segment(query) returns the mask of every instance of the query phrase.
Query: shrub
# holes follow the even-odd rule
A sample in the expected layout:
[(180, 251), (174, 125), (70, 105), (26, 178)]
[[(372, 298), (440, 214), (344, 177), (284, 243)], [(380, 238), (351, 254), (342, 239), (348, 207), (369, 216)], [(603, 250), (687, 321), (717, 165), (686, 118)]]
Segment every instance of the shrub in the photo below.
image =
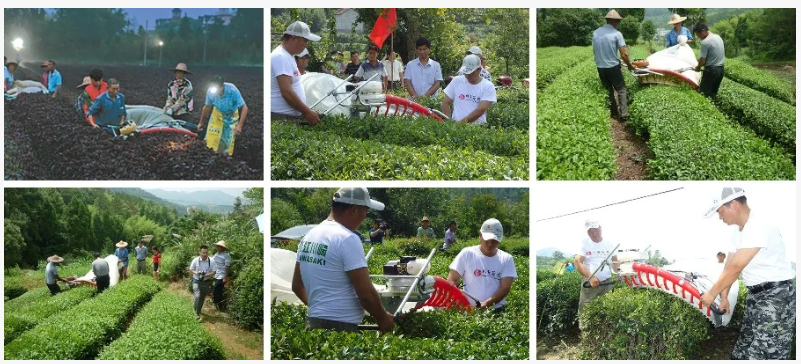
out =
[(751, 129), (758, 135), (777, 144), (789, 153), (795, 155), (796, 147), (796, 108), (770, 96), (727, 79), (724, 79), (715, 101), (721, 111), (732, 119)]
[(23, 332), (30, 329), (51, 316), (63, 311), (70, 309), (81, 302), (93, 296), (96, 291), (94, 287), (80, 287), (71, 289), (56, 295), (35, 301), (30, 304), (10, 312), (5, 312), (4, 319), (4, 344), (9, 343)]
[(134, 276), (107, 290), (93, 299), (84, 301), (73, 308), (52, 316), (35, 327), (27, 331), (5, 346), (4, 355), (5, 360), (26, 359), (54, 360), (75, 359), (93, 359), (100, 349), (121, 334), (129, 318), (156, 293), (161, 289), (161, 285), (150, 277), (140, 275)]
[(264, 319), (264, 302), (263, 298), (264, 282), (264, 266), (261, 260), (254, 260), (246, 264), (233, 283), (233, 295), (229, 313), (231, 318), (238, 322), (240, 325), (249, 330), (262, 330)]
[(678, 298), (655, 290), (639, 289), (619, 289), (590, 302), (581, 312), (582, 334), (580, 358), (585, 359), (630, 359), (647, 360), (658, 359), (667, 360), (692, 358), (699, 350), (703, 339), (707, 339), (709, 323), (707, 319), (695, 308)]
[(756, 68), (742, 61), (731, 59), (727, 59), (725, 63), (724, 72), (726, 77), (748, 87), (766, 94), (794, 106), (795, 104), (795, 91), (793, 85), (789, 82), (783, 80), (765, 71)]
[(27, 292), (27, 289), (20, 284), (19, 279), (15, 279), (7, 276), (4, 279), (4, 296), (8, 297), (9, 300), (16, 298), (22, 295)]
[(580, 274), (574, 272), (566, 273), (551, 280), (538, 281), (536, 294), (537, 300), (537, 323), (536, 321), (537, 332), (547, 335), (576, 328), (578, 322), (577, 315), (580, 290), (583, 278)]
[(543, 281), (551, 280), (555, 279), (560, 276), (559, 275), (549, 270), (543, 269), (537, 269), (536, 274), (536, 283), (538, 284)]
[(8, 301), (4, 303), (4, 312), (7, 312), (22, 308), (38, 300), (43, 299), (50, 297), (50, 290), (46, 287), (39, 287), (41, 288), (36, 288), (25, 293), (14, 299)]
[(173, 293), (164, 291), (155, 295), (151, 301), (145, 305), (129, 326), (128, 330), (118, 339), (103, 349), (97, 359), (125, 360), (214, 360), (225, 359), (221, 342), (210, 334), (197, 322), (191, 301), (187, 298), (179, 296)]
[(537, 180), (607, 180), (612, 178), (616, 171), (615, 159), (616, 155), (612, 142), (610, 127), (610, 113), (605, 91), (600, 83), (594, 61), (590, 59), (582, 62), (556, 79), (542, 96), (538, 96), (537, 111)]
[(651, 177), (655, 179), (676, 180), (789, 180), (795, 178), (795, 168), (786, 154), (781, 150), (771, 146), (748, 130), (727, 120), (709, 100), (687, 88), (653, 86), (639, 90), (630, 108), (631, 116), (630, 123), (641, 133), (647, 132), (649, 136), (649, 145), (656, 158), (648, 161)]
[(537, 48), (537, 72), (536, 76), (537, 82), (537, 89), (541, 90), (545, 88), (561, 74), (592, 55), (592, 47), (550, 47), (548, 48)]

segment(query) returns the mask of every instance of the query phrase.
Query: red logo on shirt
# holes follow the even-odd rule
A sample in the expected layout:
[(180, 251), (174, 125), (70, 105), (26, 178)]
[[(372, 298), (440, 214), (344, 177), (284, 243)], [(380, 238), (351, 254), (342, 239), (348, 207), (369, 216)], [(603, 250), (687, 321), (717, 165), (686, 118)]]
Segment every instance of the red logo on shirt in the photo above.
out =
[(476, 269), (475, 271), (474, 269), (474, 275), (477, 276), (481, 276), (482, 272), (480, 269)]
[(591, 251), (587, 251), (585, 255), (588, 256), (592, 255), (592, 252)]
[(294, 71), (294, 75), (295, 77), (299, 76), (299, 71), (295, 70), (297, 71)]
[(459, 97), (460, 100), (464, 100), (465, 99), (465, 95), (464, 94), (460, 94)]

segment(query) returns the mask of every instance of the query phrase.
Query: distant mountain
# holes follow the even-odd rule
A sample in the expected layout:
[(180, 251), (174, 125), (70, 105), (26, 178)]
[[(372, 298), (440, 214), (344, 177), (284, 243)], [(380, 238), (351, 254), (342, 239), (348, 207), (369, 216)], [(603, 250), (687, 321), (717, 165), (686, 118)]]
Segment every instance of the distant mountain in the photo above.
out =
[(159, 204), (173, 207), (180, 211), (185, 210), (186, 206), (184, 205), (168, 201), (152, 194), (142, 189), (138, 188), (108, 188), (107, 190), (112, 193), (117, 193), (129, 195), (142, 198), (149, 201)]
[(236, 197), (218, 190), (185, 192), (179, 191), (167, 191), (159, 189), (148, 189), (147, 192), (157, 197), (168, 201), (186, 206), (205, 205), (209, 205), (233, 208), (234, 202)]
[(561, 251), (564, 256), (567, 257), (571, 255), (553, 247), (547, 247), (549, 248), (541, 249), (536, 251), (536, 256), (551, 257), (552, 257), (555, 252), (557, 251)]

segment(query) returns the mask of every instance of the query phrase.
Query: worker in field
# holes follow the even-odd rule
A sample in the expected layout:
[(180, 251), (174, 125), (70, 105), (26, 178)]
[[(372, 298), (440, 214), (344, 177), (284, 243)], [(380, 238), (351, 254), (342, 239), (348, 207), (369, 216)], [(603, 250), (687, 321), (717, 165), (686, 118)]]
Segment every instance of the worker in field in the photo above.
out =
[(320, 122), (319, 115), (305, 104), (306, 100), (306, 95), (300, 82), (301, 74), (293, 55), (299, 54), (305, 49), (309, 41), (318, 41), (322, 38), (312, 33), (306, 23), (296, 21), (288, 26), (282, 37), (282, 43), (274, 49), (271, 55), (271, 77), (270, 81), (271, 103), (271, 120), (314, 125)]
[(217, 269), (213, 259), (209, 258), (208, 253), (208, 246), (202, 245), (200, 248), (200, 252), (199, 256), (194, 258), (190, 264), (189, 270), (192, 275), (192, 287), (194, 298), (194, 308), (197, 320), (201, 320), (201, 312), (207, 296), (212, 290), (212, 279), (216, 274)]
[[(443, 112), (456, 122), (472, 125), (481, 125), (487, 123), (487, 112), (491, 106), (497, 102), (496, 90), (493, 84), (481, 76), (482, 69), (480, 58), (476, 55), (467, 55), (464, 59), (462, 64), (463, 76), (454, 77), (445, 89), (445, 95), (442, 105)], [(453, 104), (453, 111), (450, 110)]]
[(107, 82), (103, 80), (104, 75), (102, 69), (95, 68), (90, 71), (89, 76), (85, 77), (81, 85), (77, 86), (76, 89), (83, 89), (76, 103), (76, 109), (83, 119), (86, 119), (86, 113), (88, 109), (100, 95), (108, 91), (108, 86)]
[[(489, 71), (486, 67), (486, 59), (483, 54), (483, 51), (479, 47), (475, 46), (471, 46), (466, 53), (467, 56), (472, 55), (476, 55), (481, 61), (481, 67), (480, 76), (488, 81), (492, 84), (492, 79)], [(467, 74), (464, 64), (457, 72), (458, 77), (459, 76)]]
[(311, 56), (307, 49), (304, 48), (304, 50), (298, 54), (294, 55), (295, 61), (299, 71), (300, 75), (303, 75), (307, 73), (306, 68), (311, 58)]
[(715, 99), (724, 75), (724, 66), (725, 50), (722, 38), (718, 35), (710, 32), (705, 23), (696, 23), (692, 30), (701, 40), (701, 49), (698, 64), (695, 69), (696, 72), (700, 72), (703, 66), (703, 72), (698, 90), (706, 97)]
[(14, 77), (13, 72), (17, 69), (18, 65), (16, 62), (8, 62), (4, 56), (4, 92), (14, 88)]
[(378, 46), (371, 44), (368, 48), (368, 60), (362, 63), (357, 71), (354, 75), (354, 82), (365, 81), (378, 74), (380, 75), (376, 78), (373, 78), (372, 81), (378, 82), (382, 83), (382, 90), (386, 91), (388, 75), (387, 71), (384, 67), (384, 64), (378, 61), (379, 50)]
[(113, 128), (119, 127), (123, 125), (127, 116), (125, 97), (120, 91), (120, 84), (118, 80), (111, 78), (108, 81), (108, 90), (98, 96), (87, 110), (86, 115), (91, 126), (95, 128), (101, 128), (105, 131), (115, 135)]
[(163, 109), (165, 113), (174, 119), (184, 121), (190, 123), (194, 123), (193, 113), (194, 109), (193, 88), (191, 81), (186, 78), (187, 75), (193, 75), (185, 63), (178, 63), (175, 67), (170, 70), (175, 73), (175, 78), (167, 84), (166, 93), (166, 100)]
[(621, 69), (618, 53), (624, 62), (631, 71), (635, 68), (629, 59), (628, 48), (619, 29), (622, 18), (615, 10), (610, 10), (605, 17), (607, 23), (593, 32), (592, 41), (594, 59), (602, 85), (607, 89), (612, 118), (619, 121), (626, 121), (629, 116), (628, 109), (627, 90)]
[(223, 300), (223, 296), (224, 286), (228, 284), (229, 280), (229, 274), (231, 262), (231, 258), (226, 245), (225, 241), (221, 240), (214, 244), (216, 252), (212, 259), (215, 265), (215, 281), (212, 293), (212, 300), (218, 308)]
[(416, 238), (431, 239), (435, 238), (435, 234), (434, 230), (430, 225), (430, 221), (428, 217), (424, 216), (421, 220), (421, 225), (423, 226), (418, 227)]
[[(590, 287), (580, 286), (579, 314), (585, 305), (591, 301), (611, 291), (613, 287), (614, 280), (612, 276), (612, 268), (617, 269), (617, 256), (613, 254), (614, 249), (616, 245), (609, 241), (603, 238), (603, 233), (602, 228), (599, 222), (595, 220), (590, 219), (585, 222), (585, 229), (588, 237), (583, 239), (581, 248), (583, 253), (574, 255), (574, 269), (584, 277), (584, 280), (589, 282)], [(597, 269), (603, 265), (600, 270)], [(593, 275), (596, 270), (598, 271)]]
[(743, 321), (740, 327), (740, 335), (734, 346), (731, 358), (736, 360), (789, 359), (793, 348), (796, 329), (796, 301), (795, 272), (786, 251), (785, 244), (778, 228), (760, 211), (755, 211), (750, 208), (744, 189), (737, 187), (727, 187), (722, 189), (713, 196), (711, 207), (704, 216), (708, 218), (717, 215), (722, 222), (728, 225), (738, 227), (731, 237), (728, 260), (715, 284), (700, 297), (704, 305), (710, 306), (718, 295), (722, 297), (718, 308), (727, 310), (727, 314), (731, 314), (730, 305), (727, 299), (731, 285), (735, 283), (741, 275), (748, 292)]
[(309, 307), (306, 322), (306, 330), (319, 329), (352, 332), (356, 332), (366, 310), (376, 319), (379, 329), (383, 332), (390, 332), (394, 326), (394, 317), (383, 306), (379, 295), (371, 281), (362, 242), (355, 232), (365, 219), (368, 209), (383, 210), (384, 204), (371, 199), (367, 189), (358, 187), (341, 188), (334, 194), (329, 218), (310, 230), (302, 239), (298, 246), (296, 263), (292, 280), (292, 290), (299, 299)]
[(492, 218), (484, 221), (479, 232), (479, 245), (462, 249), (450, 265), (447, 280), (456, 285), (464, 279), (464, 289), (471, 296), (480, 302), (480, 309), (491, 309), (498, 313), (503, 311), (507, 304), (505, 298), (510, 292), (513, 282), (518, 278), (513, 257), (498, 248), (503, 238), (503, 230), (501, 222), (496, 219)]
[(240, 134), (248, 115), (248, 107), (237, 87), (233, 83), (224, 82), (223, 77), (218, 75), (213, 78), (211, 85), (206, 95), (206, 100), (197, 129), (202, 131), (204, 121), (209, 118), (205, 139), (207, 147), (221, 154), (233, 155), (236, 136)]
[(448, 249), (457, 243), (455, 232), (456, 232), (457, 225), (455, 221), (451, 221), (447, 230), (446, 229), (443, 245), (441, 252)]
[(666, 43), (665, 47), (668, 48), (679, 44), (678, 36), (683, 35), (687, 37), (687, 43), (692, 43), (693, 39), (692, 35), (689, 29), (683, 26), (683, 24), (687, 17), (683, 17), (677, 14), (673, 14), (672, 18), (667, 24), (674, 28), (666, 34)]
[(128, 243), (124, 241), (120, 241), (115, 245), (117, 249), (116, 249), (114, 254), (118, 259), (119, 280), (121, 281), (127, 279), (128, 275), (129, 253), (127, 247)]
[(153, 246), (151, 250), (152, 250), (152, 256), (153, 272), (152, 274), (154, 279), (157, 280), (159, 279), (160, 265), (160, 261), (162, 257), (162, 255), (159, 248), (155, 246)]
[(51, 98), (53, 99), (57, 98), (62, 86), (62, 77), (60, 73), (56, 68), (56, 62), (52, 60), (44, 61), (41, 67), (44, 70), (42, 78), (43, 80), (42, 84), (48, 89), (48, 92), (52, 94)]
[(416, 50), (417, 58), (407, 63), (404, 75), (404, 85), (409, 94), (409, 99), (413, 100), (425, 97), (437, 97), (440, 86), (443, 81), (442, 70), (440, 64), (430, 58), (431, 44), (427, 38), (419, 38), (416, 42)]
[(58, 266), (65, 260), (57, 255), (52, 256), (47, 258), (47, 263), (45, 271), (45, 282), (52, 295), (55, 295), (61, 292), (60, 288), (57, 283), (59, 281), (66, 283), (68, 282), (59, 276), (58, 271)]
[(101, 293), (110, 286), (109, 264), (105, 259), (101, 258), (101, 255), (98, 251), (93, 253), (94, 260), (92, 263), (92, 271), (95, 275), (96, 279), (95, 280), (97, 291), (97, 293)]
[(376, 219), (373, 223), (373, 228), (369, 230), (370, 244), (382, 244), (385, 237), (388, 238), (388, 231), (386, 223), (380, 220)]
[(136, 270), (136, 274), (146, 274), (147, 267), (146, 262), (146, 257), (148, 252), (148, 248), (144, 244), (144, 240), (139, 240), (136, 247), (134, 248), (137, 261)]

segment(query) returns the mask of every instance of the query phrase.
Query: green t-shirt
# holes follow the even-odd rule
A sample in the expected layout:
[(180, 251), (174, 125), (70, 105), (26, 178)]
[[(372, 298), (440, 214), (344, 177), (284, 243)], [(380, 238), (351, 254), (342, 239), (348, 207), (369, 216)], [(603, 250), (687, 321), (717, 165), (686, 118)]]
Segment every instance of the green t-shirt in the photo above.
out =
[(427, 229), (423, 229), (422, 225), (421, 227), (418, 227), (417, 233), (417, 237), (420, 238), (424, 238), (422, 237), (429, 238), (435, 238), (434, 228), (430, 227)]

